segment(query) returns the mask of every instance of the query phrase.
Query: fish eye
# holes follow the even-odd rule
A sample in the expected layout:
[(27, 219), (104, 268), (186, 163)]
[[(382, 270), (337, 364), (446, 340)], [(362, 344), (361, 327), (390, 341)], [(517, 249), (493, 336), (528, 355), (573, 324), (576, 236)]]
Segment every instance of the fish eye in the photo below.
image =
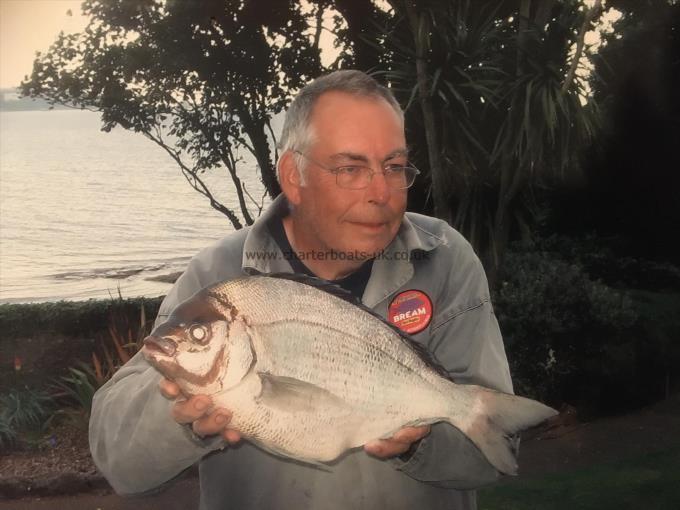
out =
[(204, 325), (194, 324), (189, 329), (189, 334), (193, 340), (204, 344), (208, 337), (208, 333)]

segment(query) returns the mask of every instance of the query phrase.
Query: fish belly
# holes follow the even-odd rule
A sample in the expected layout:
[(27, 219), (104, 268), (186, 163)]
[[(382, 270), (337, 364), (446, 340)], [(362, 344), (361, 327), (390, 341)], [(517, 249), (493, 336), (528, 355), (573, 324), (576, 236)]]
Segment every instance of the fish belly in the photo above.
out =
[(251, 326), (257, 337), (252, 340), (257, 359), (252, 376), (259, 374), (301, 382), (303, 388), (319, 388), (321, 397), (310, 396), (311, 405), (300, 405), (296, 398), (292, 404), (285, 399), (265, 401), (259, 397), (263, 389), (254, 382), (246, 392), (253, 399), (231, 421), (237, 423), (244, 434), (271, 451), (302, 460), (331, 461), (348, 449), (360, 446), (371, 440), (388, 436), (406, 424), (439, 421), (446, 410), (447, 400), (435, 386), (400, 358), (409, 358), (410, 352), (391, 357), (382, 346), (393, 339), (384, 338), (389, 331), (376, 331), (374, 338), (360, 337), (315, 321), (287, 319)]

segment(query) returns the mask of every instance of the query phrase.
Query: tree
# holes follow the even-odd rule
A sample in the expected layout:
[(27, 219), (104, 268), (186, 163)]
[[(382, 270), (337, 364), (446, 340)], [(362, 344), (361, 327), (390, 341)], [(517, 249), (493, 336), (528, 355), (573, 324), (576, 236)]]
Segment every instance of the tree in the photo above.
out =
[[(254, 197), (240, 179), (240, 153), (245, 150), (254, 157), (265, 189), (272, 198), (279, 192), (273, 162), (277, 157), (271, 118), (285, 108), (295, 91), (325, 70), (351, 66), (370, 71), (394, 88), (407, 111), (407, 130), (416, 162), (429, 171), (421, 186), (433, 200), (427, 202), (412, 194), (415, 210), (432, 210), (462, 231), (485, 257), (492, 279), (511, 235), (532, 225), (531, 197), (535, 190), (558, 181), (578, 167), (577, 154), (593, 133), (595, 114), (581, 79), (574, 78), (583, 46), (572, 56), (570, 51), (596, 19), (599, 11), (585, 8), (582, 0), (478, 0), (389, 0), (392, 10), (387, 12), (372, 0), (311, 0), (301, 3), (288, 0), (268, 4), (265, 10), (257, 0), (86, 0), (83, 11), (92, 18), (84, 33), (60, 37), (47, 54), (37, 57), (31, 78), (21, 85), (24, 94), (101, 111), (105, 130), (118, 125), (144, 134), (169, 153), (193, 187), (208, 198), (212, 206), (228, 216), (235, 228), (251, 223), (262, 208), (263, 197)], [(203, 179), (206, 171), (225, 170), (235, 189), (236, 205), (220, 204)], [(320, 57), (321, 31), (330, 29), (341, 51), (336, 61), (324, 70)], [(326, 14), (332, 14), (332, 28), (321, 26)]]
[(532, 221), (530, 199), (534, 190), (558, 181), (577, 168), (579, 150), (592, 136), (597, 118), (581, 81), (569, 76), (569, 69), (574, 67), (570, 50), (584, 30), (590, 27), (598, 12), (582, 8), (581, 2), (521, 1), (511, 7), (509, 3), (431, 0), (415, 3), (409, 0), (391, 0), (396, 12), (394, 24), (384, 35), (392, 60), (387, 66), (387, 75), (398, 87), (410, 107), (410, 131), (426, 133), (416, 143), (428, 149), (419, 151), (421, 160), (429, 163), (435, 213), (450, 219), (485, 257), (491, 281), (501, 263), (512, 229), (528, 229)]
[[(291, 93), (321, 72), (318, 39), (307, 35), (309, 13), (303, 12), (299, 3), (292, 0), (272, 3), (263, 9), (258, 1), (167, 0), (85, 0), (82, 11), (91, 19), (83, 34), (61, 35), (47, 53), (37, 56), (32, 74), (20, 87), (24, 95), (47, 98), (50, 102), (94, 110), (102, 112), (103, 129), (108, 131), (117, 125), (141, 133), (165, 150), (176, 162), (191, 186), (206, 197), (214, 208), (226, 215), (236, 229), (251, 223), (262, 208), (264, 197), (254, 197), (239, 177), (240, 151), (246, 151), (257, 161), (257, 170), (267, 193), (272, 197), (279, 193), (273, 161), (277, 158), (271, 118), (287, 106)], [(238, 204), (233, 206), (219, 202), (204, 181), (205, 172), (224, 169), (234, 187)]]
[(622, 17), (616, 22), (614, 32), (607, 37), (606, 44), (595, 58), (595, 70), (590, 80), (596, 97), (602, 106), (603, 134), (589, 154), (587, 168), (589, 199), (584, 209), (589, 213), (588, 224), (604, 234), (621, 236), (631, 241), (629, 251), (648, 257), (680, 261), (680, 246), (674, 240), (680, 220), (677, 191), (680, 186), (680, 100), (678, 93), (680, 86), (680, 3), (667, 0), (651, 0), (644, 2), (633, 2), (629, 0), (608, 0), (607, 5), (622, 11)]

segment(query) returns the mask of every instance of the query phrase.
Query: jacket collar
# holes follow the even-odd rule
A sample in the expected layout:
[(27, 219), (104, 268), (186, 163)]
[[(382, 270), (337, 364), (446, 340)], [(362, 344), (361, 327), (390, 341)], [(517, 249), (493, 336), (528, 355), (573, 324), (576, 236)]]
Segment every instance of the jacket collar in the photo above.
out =
[(396, 237), (375, 260), (370, 278), (362, 298), (363, 303), (372, 308), (410, 281), (414, 274), (414, 268), (413, 255), (415, 251), (429, 252), (444, 243), (443, 238), (426, 230), (413, 222), (411, 213), (406, 213)]
[(243, 249), (242, 268), (246, 273), (264, 273), (291, 272), (292, 268), (276, 242), (271, 236), (267, 225), (270, 220), (277, 216), (284, 217), (288, 212), (288, 205), (284, 195), (280, 193), (265, 211), (253, 224), (247, 233)]
[[(368, 307), (373, 307), (408, 282), (414, 275), (412, 256), (415, 251), (430, 252), (445, 242), (443, 238), (425, 229), (412, 221), (418, 216), (406, 213), (396, 237), (376, 259), (362, 300)], [(285, 258), (278, 245), (270, 235), (267, 224), (271, 219), (277, 216), (282, 217), (288, 214), (288, 204), (284, 196), (280, 194), (250, 228), (245, 238), (242, 260), (242, 270), (247, 273), (262, 273), (291, 272), (292, 268)]]

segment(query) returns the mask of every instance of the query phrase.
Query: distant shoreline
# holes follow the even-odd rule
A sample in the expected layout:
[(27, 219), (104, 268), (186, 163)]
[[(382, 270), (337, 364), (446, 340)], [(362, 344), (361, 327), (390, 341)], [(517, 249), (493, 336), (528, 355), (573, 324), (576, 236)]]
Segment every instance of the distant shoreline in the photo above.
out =
[[(67, 302), (68, 303), (84, 303), (100, 301), (105, 302), (118, 299), (118, 296), (112, 293), (110, 297), (38, 297), (34, 298), (28, 297), (6, 298), (0, 298), (0, 306), (7, 305), (32, 305)], [(184, 272), (180, 271), (171, 273), (158, 275), (144, 278), (144, 280), (168, 284), (167, 291), (170, 287), (179, 277)], [(131, 296), (122, 295), (124, 299), (156, 299), (165, 295), (166, 292), (160, 292), (147, 295)]]
[(0, 89), (0, 112), (27, 111), (39, 111), (62, 110), (73, 110), (74, 108), (61, 105), (52, 105), (46, 100), (38, 98), (20, 97), (18, 85), (17, 87), (5, 88)]
[[(54, 305), (67, 304), (75, 306), (80, 305), (89, 305), (93, 303), (109, 303), (120, 298), (113, 295), (110, 297), (94, 297), (72, 298), (55, 297), (53, 298), (12, 298), (0, 299), (0, 308), (9, 306), (14, 307), (19, 307), (24, 306), (29, 307), (43, 305)], [(123, 300), (156, 300), (164, 297), (165, 293), (160, 293), (156, 295), (140, 296), (123, 296)]]

